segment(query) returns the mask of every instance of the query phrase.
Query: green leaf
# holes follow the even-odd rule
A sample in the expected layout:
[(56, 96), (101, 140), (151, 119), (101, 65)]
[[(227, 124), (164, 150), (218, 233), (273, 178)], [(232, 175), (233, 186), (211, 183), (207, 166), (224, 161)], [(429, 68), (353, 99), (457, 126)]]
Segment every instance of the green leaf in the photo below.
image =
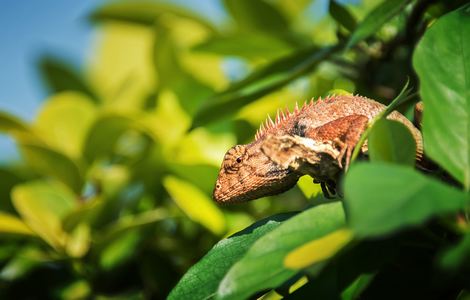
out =
[(107, 246), (100, 252), (99, 261), (100, 267), (106, 271), (108, 271), (118, 266), (123, 264), (131, 258), (134, 254), (138, 245), (141, 240), (141, 233), (134, 231), (129, 231), (124, 233)]
[(406, 165), (413, 166), (415, 165), (416, 149), (416, 144), (410, 131), (406, 126), (399, 122), (385, 119), (382, 119), (374, 123), (368, 139), (368, 148), (370, 157), (372, 161), (383, 162), (389, 162)]
[(344, 229), (339, 229), (323, 237), (308, 242), (292, 251), (285, 257), (284, 264), (287, 268), (294, 269), (301, 269), (322, 261), (324, 261), (330, 258), (334, 255), (352, 240), (353, 236), (350, 230), (343, 228)]
[(271, 58), (278, 57), (282, 55), (286, 55), (291, 48), (287, 43), (283, 41), (264, 34), (235, 33), (223, 36), (214, 36), (210, 38), (202, 43), (197, 45), (192, 48), (193, 51), (203, 52), (207, 52), (225, 56), (237, 56), (250, 59), (257, 58)]
[(82, 93), (90, 98), (90, 100), (94, 102), (100, 102), (97, 96), (93, 91), (83, 75), (81, 74), (70, 65), (52, 56), (42, 56), (39, 61), (39, 68), (42, 74), (41, 78), (43, 79), (51, 94), (53, 94), (64, 91), (74, 91)]
[(65, 155), (50, 148), (44, 145), (29, 143), (21, 143), (19, 146), (21, 152), (31, 168), (38, 173), (43, 175), (50, 176), (64, 183), (65, 184), (78, 194), (81, 190), (83, 183), (83, 177), (80, 168), (75, 162)]
[(374, 34), (386, 23), (393, 17), (402, 11), (406, 6), (409, 2), (409, 0), (388, 0), (384, 1), (370, 12), (358, 26), (351, 36), (347, 44), (346, 48), (348, 49), (352, 47), (362, 40)]
[(128, 116), (112, 113), (104, 114), (97, 119), (91, 127), (85, 140), (83, 148), (83, 154), (86, 160), (91, 163), (93, 160), (102, 158), (113, 153), (117, 140), (127, 131), (133, 129), (138, 129), (138, 127), (135, 120)]
[(192, 220), (199, 223), (211, 231), (215, 234), (220, 235), (224, 233), (226, 229), (226, 222), (223, 214), (210, 198), (199, 189), (188, 182), (173, 176), (168, 176), (163, 179), (163, 185), (176, 203), (185, 213)]
[(180, 6), (173, 5), (169, 3), (142, 1), (121, 1), (119, 2), (109, 3), (99, 8), (90, 15), (90, 19), (94, 22), (115, 21), (128, 22), (141, 25), (150, 26), (154, 26), (156, 22), (168, 15), (174, 15), (183, 18), (189, 19), (198, 23), (204, 26), (211, 31), (215, 31), (213, 25), (203, 18), (187, 10)]
[(137, 229), (147, 225), (156, 223), (168, 218), (168, 213), (163, 209), (153, 209), (155, 210), (148, 211), (135, 215), (129, 215), (122, 217), (115, 223), (111, 224), (100, 232), (96, 240), (101, 243), (108, 242), (122, 235), (130, 230)]
[(68, 91), (60, 93), (53, 96), (43, 105), (37, 117), (34, 127), (42, 138), (50, 145), (71, 157), (76, 158), (81, 157), (83, 145), (87, 132), (95, 118), (96, 112), (96, 108), (91, 99), (80, 93)]
[(67, 189), (62, 185), (56, 183), (44, 181), (33, 181), (28, 183), (17, 185), (12, 192), (12, 197), (15, 208), (19, 213), (26, 224), (44, 240), (56, 249), (62, 249), (65, 245), (67, 237), (66, 233), (62, 228), (62, 218), (74, 208), (76, 204), (75, 196)]
[(470, 59), (470, 6), (468, 5), (438, 19), (426, 32), (416, 49), (413, 58), (413, 64), (418, 74), (420, 81), (420, 94), (424, 102), (425, 111), (423, 115), (423, 130), (426, 154), (439, 164), (464, 185), (466, 190), (470, 190)]
[(329, 11), (330, 15), (334, 18), (337, 23), (341, 25), (348, 30), (348, 31), (353, 32), (357, 25), (356, 19), (354, 17), (345, 6), (341, 5), (341, 4), (334, 0), (330, 0), (329, 5)]
[(243, 299), (248, 297), (258, 291), (270, 288), (275, 288), (296, 274), (298, 272), (287, 268), (282, 264), (287, 254), (298, 247), (312, 240), (320, 238), (340, 228), (345, 225), (345, 219), (342, 204), (338, 202), (313, 207), (307, 210), (286, 221), (280, 226), (256, 241), (243, 258), (233, 265), (220, 284), (218, 289), (217, 296), (222, 299)]
[(30, 130), (29, 126), (21, 120), (18, 118), (6, 112), (0, 111), (0, 132), (13, 134), (15, 132), (29, 132)]
[(470, 262), (470, 233), (466, 233), (457, 244), (449, 247), (443, 251), (440, 256), (438, 261), (440, 266), (446, 270), (454, 271), (458, 271), (460, 269), (464, 266), (468, 266)]
[(238, 27), (246, 31), (251, 31), (256, 30), (276, 34), (285, 33), (288, 29), (289, 23), (285, 16), (270, 3), (263, 0), (224, 0), (224, 3), (227, 8), (230, 15), (234, 18), (237, 23)]
[(469, 203), (467, 194), (427, 177), (408, 167), (378, 163), (370, 163), (353, 166), (346, 176), (344, 185), (345, 201), (351, 227), (358, 236), (376, 236), (394, 232), (401, 229), (422, 224), (431, 217), (453, 212), (463, 208)]
[(82, 223), (77, 226), (74, 229), (68, 237), (66, 244), (66, 252), (70, 257), (77, 258), (83, 257), (88, 251), (91, 245), (90, 227), (86, 223)]
[(9, 213), (0, 212), (0, 234), (14, 234), (30, 236), (35, 236), (35, 233), (21, 220), (15, 216), (13, 215), (7, 214)]
[(186, 111), (193, 114), (197, 107), (199, 107), (201, 102), (214, 92), (210, 87), (196, 79), (193, 75), (183, 68), (179, 54), (180, 51), (178, 41), (172, 36), (171, 29), (166, 26), (156, 26), (156, 41), (154, 49), (155, 58), (154, 61), (155, 69), (158, 75), (159, 80), (158, 84), (158, 88), (160, 92), (166, 89), (172, 90), (178, 97), (180, 103)]
[(195, 116), (193, 121), (192, 128), (197, 127), (222, 118), (234, 112), (249, 103), (287, 84), (297, 78), (311, 71), (321, 62), (325, 60), (331, 55), (341, 49), (341, 44), (336, 46), (319, 49), (312, 47), (298, 51), (285, 57), (278, 59), (255, 71), (246, 78), (236, 83), (223, 92), (208, 100)]
[(213, 297), (221, 280), (233, 264), (243, 257), (247, 250), (260, 238), (280, 225), (286, 220), (294, 215), (294, 213), (286, 213), (273, 216), (259, 221), (239, 232), (219, 242), (196, 264), (185, 274), (177, 285), (171, 292), (168, 299), (181, 299), (190, 297), (196, 299), (207, 299)]

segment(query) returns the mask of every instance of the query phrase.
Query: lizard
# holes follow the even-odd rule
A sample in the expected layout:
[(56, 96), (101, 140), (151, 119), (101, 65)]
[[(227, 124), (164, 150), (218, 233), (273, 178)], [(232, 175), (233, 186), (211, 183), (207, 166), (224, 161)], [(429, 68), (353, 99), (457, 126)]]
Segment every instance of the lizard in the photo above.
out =
[[(328, 197), (329, 191), (334, 190), (336, 181), (340, 173), (348, 167), (353, 149), (371, 120), (378, 114), (386, 108), (383, 104), (363, 96), (349, 94), (332, 96), (306, 102), (300, 107), (296, 104), (292, 112), (288, 111), (278, 111), (277, 116), (274, 121), (269, 117), (258, 129), (252, 142), (244, 145), (235, 145), (226, 152), (220, 168), (213, 192), (213, 198), (216, 202), (224, 204), (229, 203), (243, 202), (284, 192), (293, 187), (302, 175), (308, 174), (315, 178), (314, 182), (321, 183), (324, 192)], [(275, 162), (269, 152), (277, 141), (277, 151), (297, 151), (301, 157), (310, 150), (310, 164), (315, 167), (307, 172), (302, 172), (292, 167), (292, 162), (285, 164), (280, 163), (279, 154)], [(416, 143), (416, 157), (419, 161), (423, 154), (423, 143), (421, 133), (407, 118), (397, 111), (393, 111), (386, 118), (403, 123), (410, 131)], [(306, 146), (309, 150), (300, 149), (307, 139), (311, 141), (311, 146)], [(367, 152), (367, 142), (361, 149), (362, 154)]]

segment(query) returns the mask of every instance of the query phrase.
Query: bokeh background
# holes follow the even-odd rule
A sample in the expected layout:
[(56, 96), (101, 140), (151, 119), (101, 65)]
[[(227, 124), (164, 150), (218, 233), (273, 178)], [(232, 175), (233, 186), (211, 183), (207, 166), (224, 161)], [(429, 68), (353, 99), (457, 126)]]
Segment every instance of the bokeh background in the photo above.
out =
[[(248, 143), (268, 114), (274, 116), (278, 108), (291, 108), (311, 98), (341, 92), (358, 93), (386, 101), (394, 98), (410, 72), (412, 47), (418, 38), (412, 32), (401, 48), (392, 48), (382, 54), (373, 46), (340, 56), (327, 49), (328, 58), (317, 60), (315, 50), (342, 42), (355, 25), (354, 19), (361, 19), (381, 1), (365, 0), (338, 1), (333, 11), (328, 0), (291, 0), (253, 1), (248, 0), (148, 1), (1, 1), (0, 20), (1, 53), (0, 58), (0, 298), (57, 298), (76, 299), (89, 297), (146, 298), (164, 299), (180, 277), (218, 241), (264, 217), (280, 212), (299, 210), (322, 197), (318, 186), (303, 177), (297, 187), (279, 197), (271, 197), (241, 205), (221, 207), (212, 202), (211, 194), (219, 166), (226, 150), (237, 143)], [(375, 34), (388, 43), (403, 29), (407, 20), (397, 16)]]

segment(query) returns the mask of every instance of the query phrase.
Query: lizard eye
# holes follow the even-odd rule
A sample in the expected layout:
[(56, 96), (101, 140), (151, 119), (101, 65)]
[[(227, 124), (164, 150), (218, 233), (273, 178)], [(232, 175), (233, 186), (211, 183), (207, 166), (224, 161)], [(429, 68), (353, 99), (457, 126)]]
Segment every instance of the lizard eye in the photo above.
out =
[(238, 157), (236, 160), (237, 163), (241, 163), (242, 161), (242, 157)]

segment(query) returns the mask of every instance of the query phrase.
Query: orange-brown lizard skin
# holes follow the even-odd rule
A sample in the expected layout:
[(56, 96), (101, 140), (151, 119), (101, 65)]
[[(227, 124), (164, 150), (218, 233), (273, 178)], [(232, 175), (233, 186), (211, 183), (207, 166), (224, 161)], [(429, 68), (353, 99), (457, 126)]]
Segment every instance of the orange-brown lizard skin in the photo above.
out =
[[(282, 155), (277, 155), (275, 160), (268, 156), (274, 141), (284, 137), (288, 140), (294, 138), (311, 140), (314, 148), (308, 149), (325, 149), (316, 151), (322, 153), (310, 153), (309, 157), (319, 165), (307, 172), (318, 182), (322, 183), (322, 188), (333, 186), (339, 173), (348, 167), (352, 151), (359, 140), (361, 135), (371, 120), (386, 107), (382, 104), (362, 96), (344, 95), (338, 95), (307, 103), (301, 108), (296, 107), (293, 112), (279, 113), (275, 121), (268, 119), (265, 125), (260, 127), (253, 142), (245, 145), (237, 145), (228, 150), (225, 156), (220, 169), (213, 194), (214, 200), (220, 203), (242, 202), (281, 193), (293, 187), (303, 174), (278, 161), (283, 160)], [(398, 112), (394, 111), (386, 118), (401, 122), (409, 129), (416, 143), (416, 155), (418, 159), (422, 156), (423, 146), (421, 133), (408, 119)], [(299, 143), (295, 141), (289, 141), (295, 143), (297, 153), (308, 153), (299, 148)], [(367, 151), (367, 146), (363, 146), (362, 151)], [(286, 153), (291, 148), (285, 148)], [(278, 163), (274, 162), (277, 158)]]

